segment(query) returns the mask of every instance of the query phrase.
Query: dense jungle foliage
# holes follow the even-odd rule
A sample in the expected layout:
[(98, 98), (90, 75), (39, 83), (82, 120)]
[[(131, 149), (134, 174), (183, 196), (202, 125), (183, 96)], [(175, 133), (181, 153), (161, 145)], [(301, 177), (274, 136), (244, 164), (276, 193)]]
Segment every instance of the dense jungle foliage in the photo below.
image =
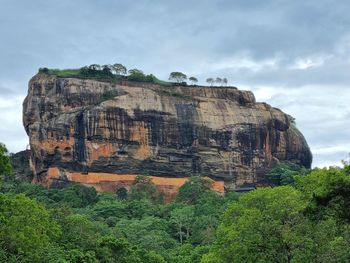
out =
[(271, 171), (270, 176), (276, 180), (276, 187), (259, 189), (243, 194), (231, 192), (221, 197), (210, 189), (210, 183), (202, 178), (194, 177), (181, 187), (176, 199), (172, 203), (164, 204), (162, 195), (146, 175), (137, 177), (130, 191), (121, 188), (115, 193), (106, 193), (98, 194), (95, 189), (76, 184), (60, 189), (47, 189), (39, 185), (35, 185), (13, 176), (9, 157), (5, 146), (0, 144), (0, 262), (140, 262), (151, 263), (172, 262), (176, 263), (207, 262), (350, 262), (350, 166), (348, 162), (344, 162), (344, 168), (315, 169), (311, 171), (300, 170), (284, 165)]

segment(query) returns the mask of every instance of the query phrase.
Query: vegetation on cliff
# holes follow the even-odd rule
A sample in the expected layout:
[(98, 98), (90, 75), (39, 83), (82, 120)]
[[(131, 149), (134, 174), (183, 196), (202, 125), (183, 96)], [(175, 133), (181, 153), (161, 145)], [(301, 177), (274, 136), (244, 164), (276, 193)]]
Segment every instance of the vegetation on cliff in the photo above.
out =
[[(60, 189), (53, 188), (47, 189), (42, 186), (28, 183), (6, 172), (11, 165), (5, 146), (0, 156), (4, 161), (0, 163), (2, 179), (0, 185), (0, 262), (174, 262), (178, 263), (205, 262), (350, 262), (350, 253), (348, 249), (350, 242), (350, 214), (348, 209), (350, 202), (350, 165), (346, 161), (343, 168), (316, 169), (309, 171), (300, 171), (296, 173), (294, 168), (284, 164), (271, 171), (272, 175), (280, 174), (278, 183), (287, 185), (255, 190), (245, 194), (231, 193), (221, 196), (212, 191), (208, 182), (202, 178), (194, 177), (181, 187), (175, 200), (167, 205), (163, 201), (162, 196), (146, 175), (137, 177), (130, 191), (119, 189), (116, 194), (108, 193), (98, 194), (95, 189), (76, 184), (69, 185)], [(293, 180), (279, 180), (291, 176)]]
[[(171, 72), (169, 76), (169, 80), (175, 82), (169, 82), (161, 80), (156, 77), (152, 74), (146, 75), (142, 70), (136, 69), (132, 69), (128, 70), (124, 65), (118, 63), (111, 65), (102, 65), (94, 64), (77, 69), (57, 69), (39, 68), (39, 73), (55, 75), (59, 77), (66, 78), (72, 77), (77, 78), (89, 78), (101, 80), (107, 80), (113, 82), (124, 80), (139, 82), (143, 82), (156, 84), (164, 86), (169, 86), (179, 84), (187, 85), (186, 82), (187, 79), (189, 80), (191, 85), (195, 86), (198, 81), (197, 78), (192, 76), (187, 78), (187, 76), (187, 75), (181, 72)], [(212, 78), (207, 79), (207, 83), (211, 86), (215, 83), (219, 86), (224, 85), (226, 86), (228, 82), (227, 78), (220, 78), (218, 77), (214, 79)]]
[(107, 65), (102, 66), (95, 64), (91, 64), (93, 65), (83, 67), (78, 69), (56, 69), (40, 68), (39, 73), (54, 75), (64, 78), (81, 78), (96, 79), (102, 81), (108, 81), (114, 83), (124, 80), (139, 82), (151, 83), (159, 85), (168, 86), (173, 83), (160, 80), (152, 74), (146, 75), (141, 70), (137, 69), (132, 69), (128, 71), (128, 75), (125, 67), (121, 64)]

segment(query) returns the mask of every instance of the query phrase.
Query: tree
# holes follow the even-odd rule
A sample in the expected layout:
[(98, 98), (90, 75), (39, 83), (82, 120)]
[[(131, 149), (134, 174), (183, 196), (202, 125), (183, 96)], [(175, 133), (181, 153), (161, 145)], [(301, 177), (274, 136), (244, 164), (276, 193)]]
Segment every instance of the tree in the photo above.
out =
[(125, 218), (129, 215), (129, 211), (127, 211), (127, 202), (116, 199), (113, 196), (113, 199), (109, 200), (101, 200), (97, 203), (89, 208), (87, 211), (87, 213), (92, 219), (97, 220), (105, 220), (108, 225), (107, 219), (109, 222), (109, 224), (113, 224), (114, 220), (118, 220), (121, 218)]
[[(120, 263), (135, 263), (148, 262), (140, 260), (140, 255), (138, 255), (139, 250), (137, 250), (129, 244), (126, 240), (122, 239), (117, 239), (112, 236), (105, 236), (96, 241), (98, 245), (96, 255), (99, 260), (97, 262)], [(86, 262), (84, 261), (72, 261), (75, 262)], [(153, 261), (156, 262), (163, 262), (161, 261)]]
[[(92, 263), (98, 263), (97, 259), (96, 259), (95, 255), (96, 254), (91, 251), (87, 251), (87, 252), (77, 249), (72, 249), (68, 251), (67, 252), (65, 256), (68, 261), (69, 262), (73, 262)], [(62, 261), (65, 262), (67, 261)]]
[(148, 74), (150, 75), (146, 75), (144, 79), (145, 82), (156, 83), (157, 82), (157, 78), (152, 74)]
[(310, 217), (316, 220), (327, 218), (331, 216), (336, 218), (338, 221), (343, 222), (350, 223), (350, 212), (349, 208), (350, 204), (350, 175), (346, 173), (346, 166), (342, 169), (333, 167), (313, 170), (306, 176), (295, 176), (296, 186), (301, 191), (309, 198), (310, 202), (307, 212)]
[(222, 81), (225, 86), (226, 86), (228, 82), (227, 78), (223, 78)]
[(125, 187), (120, 187), (116, 190), (116, 194), (119, 199), (123, 200), (127, 199), (128, 191)]
[(171, 72), (169, 76), (169, 80), (174, 81), (176, 81), (178, 83), (184, 82), (187, 78), (187, 77), (184, 73), (180, 72)]
[(190, 80), (192, 85), (196, 85), (196, 84), (198, 81), (198, 79), (194, 77), (190, 77), (189, 80), (189, 82)]
[(194, 246), (190, 243), (186, 243), (181, 246), (179, 246), (174, 249), (170, 251), (170, 260), (167, 262), (178, 263), (200, 263), (201, 261), (202, 256), (208, 252), (209, 248), (209, 246)]
[(291, 162), (280, 162), (274, 166), (271, 170), (267, 172), (266, 177), (275, 185), (284, 185), (293, 184), (294, 182), (294, 177), (298, 175), (304, 175), (306, 174), (308, 170), (301, 166)]
[[(304, 193), (290, 186), (279, 186), (281, 187), (258, 189), (243, 195), (238, 202), (231, 204), (225, 212), (222, 222), (217, 231), (217, 239), (208, 254), (204, 256), (202, 262), (206, 263), (213, 262), (279, 262), (283, 263), (296, 262), (347, 262), (350, 256), (347, 248), (350, 242), (349, 227), (341, 227), (331, 215), (324, 218), (310, 219), (307, 214), (310, 204)], [(313, 187), (305, 185), (308, 190)]]
[(102, 66), (102, 71), (107, 75), (111, 75), (113, 70), (114, 70), (113, 66), (108, 64)]
[(216, 229), (218, 225), (218, 219), (216, 216), (212, 215), (208, 214), (210, 215), (195, 215), (192, 230), (191, 243), (196, 245), (200, 244), (204, 245), (208, 245), (212, 244), (215, 239), (215, 235)]
[(185, 205), (184, 206), (174, 209), (171, 213), (171, 217), (170, 219), (173, 224), (177, 227), (177, 234), (179, 237), (180, 243), (183, 244), (183, 240), (185, 236), (187, 240), (190, 236), (190, 231), (192, 227), (192, 225), (194, 214), (194, 210), (193, 206)]
[[(344, 167), (343, 166), (343, 171), (346, 175), (350, 175), (350, 160), (343, 160), (341, 161)], [(350, 153), (349, 156), (350, 158)]]
[(83, 207), (96, 203), (98, 199), (97, 192), (95, 188), (93, 187), (89, 187), (79, 184), (74, 184), (62, 189), (63, 195), (62, 201), (66, 202), (67, 203), (71, 206), (75, 208)]
[(152, 216), (146, 216), (141, 219), (121, 219), (116, 225), (114, 230), (116, 235), (121, 238), (126, 238), (132, 245), (136, 245), (143, 249), (156, 251), (163, 252), (167, 249), (175, 247), (177, 243), (175, 239), (170, 236), (169, 231), (168, 221), (164, 219)]
[(49, 73), (49, 69), (46, 67), (42, 68), (39, 68), (39, 73), (43, 73), (48, 74)]
[(126, 75), (127, 71), (126, 67), (121, 64), (116, 63), (116, 64), (113, 65), (113, 68), (116, 73), (117, 74), (122, 75)]
[(136, 81), (141, 82), (145, 81), (146, 77), (144, 73), (143, 72), (143, 71), (136, 69), (132, 69), (128, 71), (129, 73), (128, 79), (132, 81)]
[(216, 81), (212, 78), (207, 78), (206, 81), (209, 85), (210, 84), (211, 87), (214, 83)]
[(91, 70), (95, 71), (100, 70), (101, 70), (101, 66), (97, 64), (91, 64), (88, 68)]
[(6, 194), (0, 194), (0, 246), (8, 255), (12, 255), (17, 259), (21, 259), (21, 262), (40, 262), (40, 253), (56, 239), (60, 233), (60, 229), (58, 225), (50, 219), (48, 211), (34, 200), (32, 200), (22, 194), (18, 195)]
[[(297, 249), (304, 250), (310, 249), (305, 242), (306, 234), (302, 232), (312, 233), (306, 220), (304, 219), (302, 214), (307, 205), (307, 203), (299, 191), (288, 186), (283, 187), (259, 189), (242, 196), (238, 203), (233, 203), (226, 211), (222, 222), (217, 232), (217, 239), (209, 254), (205, 256), (203, 262), (289, 262), (297, 254), (302, 253)], [(305, 262), (305, 260), (295, 261), (296, 262)]]
[(219, 84), (220, 86), (222, 82), (222, 79), (218, 77), (215, 79), (215, 83)]
[(138, 69), (131, 69), (127, 72), (131, 75), (140, 74), (144, 75), (143, 71)]
[(149, 176), (144, 176), (140, 175), (135, 177), (135, 179), (131, 188), (130, 189), (129, 194), (129, 198), (132, 200), (150, 199), (152, 202), (159, 203), (163, 202), (163, 194), (159, 192)]
[[(87, 216), (79, 214), (72, 214), (62, 218), (59, 222), (62, 228), (63, 235), (61, 235), (59, 242), (67, 248), (71, 249), (72, 248), (77, 248), (83, 251), (86, 251), (94, 249), (97, 240), (102, 236), (102, 232), (106, 231), (107, 226), (103, 225), (98, 222), (91, 221)], [(100, 230), (100, 227), (105, 228), (102, 230)]]
[(206, 193), (206, 191), (211, 189), (211, 183), (209, 180), (199, 177), (190, 177), (188, 181), (179, 188), (178, 193), (176, 199), (177, 201), (192, 204), (197, 200), (204, 194)]
[(6, 147), (3, 143), (0, 143), (0, 178), (11, 175), (12, 173), (12, 167), (10, 157), (8, 151)]
[(143, 199), (133, 199), (129, 196), (127, 204), (128, 204), (127, 210), (129, 214), (130, 217), (139, 219), (144, 217), (148, 215), (152, 215), (157, 214), (156, 210), (160, 208), (149, 199), (141, 198)]

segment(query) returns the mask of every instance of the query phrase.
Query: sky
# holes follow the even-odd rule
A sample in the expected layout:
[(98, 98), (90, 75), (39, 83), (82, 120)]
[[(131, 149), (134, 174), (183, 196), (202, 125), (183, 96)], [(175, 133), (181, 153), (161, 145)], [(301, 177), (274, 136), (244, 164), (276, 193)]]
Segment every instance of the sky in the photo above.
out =
[(349, 158), (350, 144), (350, 0), (306, 0), (300, 1), (278, 0), (139, 0), (135, 1), (121, 0), (0, 0), (0, 142), (4, 142), (12, 153), (27, 148), (28, 140), (22, 124), (22, 103), (27, 91), (28, 82), (40, 67), (57, 68), (77, 68), (95, 63), (100, 64), (122, 63), (128, 68), (138, 68), (147, 73), (152, 73), (161, 79), (167, 79), (171, 71), (180, 71), (197, 77), (202, 85), (207, 77), (226, 77), (231, 85), (254, 92), (257, 101), (264, 101), (295, 117), (297, 125), (306, 138), (314, 156), (313, 167), (339, 165), (341, 160)]

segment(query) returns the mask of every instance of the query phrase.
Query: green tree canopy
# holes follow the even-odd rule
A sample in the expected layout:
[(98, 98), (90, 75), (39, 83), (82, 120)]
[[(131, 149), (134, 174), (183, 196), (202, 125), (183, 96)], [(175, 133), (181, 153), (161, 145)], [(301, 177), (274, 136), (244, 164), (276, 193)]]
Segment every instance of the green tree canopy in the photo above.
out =
[(8, 176), (12, 174), (12, 167), (11, 162), (8, 151), (6, 147), (3, 143), (0, 143), (0, 178), (5, 177), (3, 176)]
[(274, 166), (266, 175), (267, 178), (275, 185), (284, 185), (293, 184), (294, 182), (294, 177), (298, 175), (305, 175), (308, 171), (308, 170), (301, 166), (291, 162), (280, 162)]
[(164, 195), (158, 191), (155, 185), (152, 181), (150, 177), (146, 176), (138, 175), (135, 179), (131, 188), (129, 192), (129, 199), (134, 200), (148, 199), (156, 203), (162, 203)]
[(9, 257), (14, 256), (15, 258), (25, 262), (40, 262), (41, 253), (59, 236), (61, 232), (60, 228), (56, 223), (51, 221), (47, 210), (35, 201), (21, 194), (17, 195), (7, 194), (0, 194), (0, 246), (7, 255)]
[(164, 219), (152, 216), (146, 216), (141, 219), (123, 219), (118, 222), (115, 227), (114, 231), (118, 237), (127, 239), (131, 244), (136, 245), (144, 249), (156, 251), (154, 250), (162, 251), (164, 255), (167, 249), (172, 248), (176, 246), (176, 241), (170, 236), (168, 222)]
[(212, 78), (207, 78), (206, 81), (209, 85), (210, 84), (211, 87), (214, 83), (216, 81)]
[(178, 82), (179, 83), (184, 82), (187, 78), (186, 74), (185, 74), (181, 72), (171, 72), (169, 76), (169, 80)]
[(331, 216), (336, 218), (341, 221), (345, 221), (346, 223), (350, 223), (350, 174), (346, 174), (346, 166), (342, 169), (334, 167), (319, 169), (314, 169), (311, 173), (306, 176), (296, 176), (296, 187), (302, 191), (310, 199), (310, 204), (307, 211), (314, 219), (323, 219)]
[(187, 182), (180, 187), (177, 195), (176, 200), (180, 202), (190, 203), (191, 204), (193, 203), (206, 193), (206, 191), (211, 189), (211, 182), (207, 179), (206, 179), (199, 177), (190, 177)]
[(91, 65), (87, 67), (91, 70), (101, 70), (102, 67), (100, 65), (96, 64), (91, 64)]
[(146, 81), (146, 75), (143, 73), (144, 72), (138, 69), (131, 69), (128, 71), (129, 73), (128, 79), (132, 81), (140, 81), (138, 82)]
[(301, 215), (307, 204), (303, 199), (301, 193), (291, 187), (280, 187), (278, 188), (266, 188), (253, 191), (241, 197), (238, 203), (232, 204), (226, 211), (222, 222), (217, 233), (217, 239), (209, 254), (205, 258), (204, 262), (288, 262), (288, 255), (292, 253), (289, 241), (290, 229), (294, 227), (300, 222)]
[(259, 189), (242, 196), (238, 202), (231, 205), (226, 211), (217, 232), (217, 239), (208, 254), (204, 256), (202, 262), (316, 262), (346, 262), (350, 255), (345, 248), (349, 243), (348, 229), (337, 226), (336, 220), (330, 217), (320, 220), (314, 221), (304, 215), (308, 205), (308, 201), (304, 194), (291, 186), (280, 186), (282, 187)]
[(184, 238), (189, 239), (190, 235), (190, 231), (192, 230), (194, 215), (194, 207), (192, 206), (184, 206), (174, 209), (171, 213), (171, 222), (175, 225), (177, 230), (177, 234), (179, 237), (180, 243), (183, 244), (183, 242)]
[(219, 84), (220, 86), (222, 82), (222, 78), (218, 77), (215, 79), (215, 83)]
[(127, 71), (126, 67), (124, 65), (116, 63), (116, 64), (113, 65), (113, 68), (116, 73), (117, 74), (126, 75)]
[(127, 72), (131, 75), (144, 75), (143, 71), (138, 69), (131, 69)]
[(194, 85), (198, 82), (198, 79), (197, 78), (192, 76), (193, 77), (189, 77), (189, 80), (193, 86)]
[(73, 184), (61, 190), (62, 194), (63, 194), (62, 199), (62, 201), (67, 203), (74, 207), (74, 208), (83, 207), (90, 205), (97, 202), (98, 198), (96, 189), (93, 187), (89, 187), (79, 184)]

